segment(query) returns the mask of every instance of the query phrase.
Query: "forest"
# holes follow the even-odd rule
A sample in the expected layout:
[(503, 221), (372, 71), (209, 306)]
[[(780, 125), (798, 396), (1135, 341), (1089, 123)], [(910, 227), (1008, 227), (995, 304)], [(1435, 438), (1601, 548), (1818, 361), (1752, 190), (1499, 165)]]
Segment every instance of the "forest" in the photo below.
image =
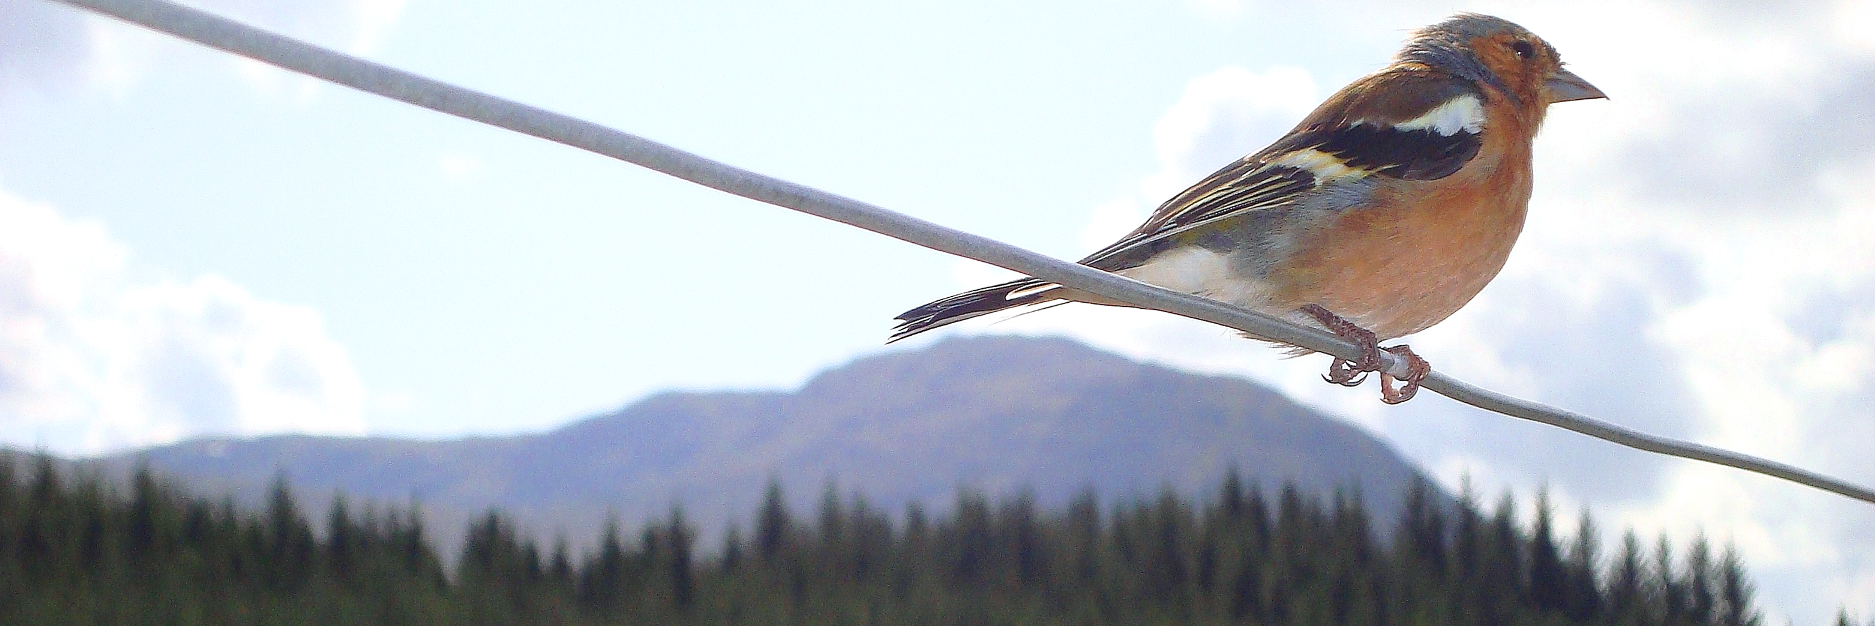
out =
[(283, 477), (260, 507), (192, 495), (145, 469), (116, 482), (42, 458), (19, 467), (0, 461), (0, 621), (9, 624), (750, 624), (1263, 624), (1272, 625), (1563, 624), (1739, 626), (1763, 622), (1739, 554), (1698, 539), (1684, 546), (1629, 534), (1607, 550), (1586, 511), (1565, 537), (1543, 496), (1529, 524), (1520, 523), (1509, 494), (1488, 508), (1467, 492), (1455, 500), (1424, 484), (1413, 489), (1401, 519), (1373, 519), (1355, 492), (1317, 499), (1287, 487), (1269, 494), (1233, 471), (1209, 494), (1172, 494), (1104, 504), (1088, 492), (1058, 510), (1043, 510), (1029, 494), (996, 499), (965, 489), (940, 513), (914, 505), (895, 515), (828, 486), (815, 512), (790, 512), (781, 486), (772, 482), (750, 528), (731, 527), (719, 545), (702, 546), (680, 507), (630, 528), (613, 523), (591, 550), (571, 554), (564, 539), (544, 547), (498, 510), (480, 517), (448, 559), (430, 542), (419, 509), (336, 499), (323, 516), (303, 510)]

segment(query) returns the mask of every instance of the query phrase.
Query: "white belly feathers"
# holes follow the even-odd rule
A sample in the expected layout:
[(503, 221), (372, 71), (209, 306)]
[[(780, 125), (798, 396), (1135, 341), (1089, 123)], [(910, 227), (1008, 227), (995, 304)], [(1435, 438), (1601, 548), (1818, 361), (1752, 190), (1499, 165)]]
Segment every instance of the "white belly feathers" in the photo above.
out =
[(1227, 255), (1195, 246), (1170, 250), (1155, 256), (1142, 265), (1116, 272), (1123, 276), (1170, 290), (1191, 294), (1241, 306), (1260, 309), (1267, 300), (1267, 290), (1263, 283), (1253, 277), (1235, 272)]

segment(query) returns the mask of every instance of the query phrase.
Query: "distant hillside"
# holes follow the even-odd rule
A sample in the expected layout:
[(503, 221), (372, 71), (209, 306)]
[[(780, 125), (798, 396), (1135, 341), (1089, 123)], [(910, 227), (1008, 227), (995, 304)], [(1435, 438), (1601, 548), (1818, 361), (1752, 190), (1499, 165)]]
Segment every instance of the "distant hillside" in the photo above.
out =
[(870, 356), (817, 376), (797, 392), (669, 392), (539, 435), (445, 441), (297, 436), (193, 441), (100, 459), (117, 472), (141, 459), (204, 494), (232, 491), (245, 500), (255, 500), (280, 470), (301, 494), (317, 502), (338, 490), (353, 498), (422, 502), (439, 538), (454, 544), (468, 517), (498, 505), (541, 535), (563, 530), (575, 545), (596, 535), (610, 513), (629, 527), (660, 515), (678, 501), (710, 537), (728, 520), (754, 510), (769, 477), (779, 477), (800, 512), (808, 512), (831, 479), (842, 493), (865, 492), (874, 506), (897, 512), (914, 499), (938, 511), (947, 508), (962, 484), (996, 495), (1031, 487), (1041, 505), (1056, 506), (1089, 486), (1109, 502), (1170, 486), (1189, 494), (1213, 484), (1234, 464), (1270, 489), (1291, 480), (1307, 491), (1322, 494), (1359, 484), (1379, 519), (1392, 519), (1417, 470), (1387, 445), (1350, 425), (1307, 410), (1266, 388), (1239, 378), (1198, 375), (1132, 361), (1066, 340), (1006, 338), (953, 339), (919, 351)]

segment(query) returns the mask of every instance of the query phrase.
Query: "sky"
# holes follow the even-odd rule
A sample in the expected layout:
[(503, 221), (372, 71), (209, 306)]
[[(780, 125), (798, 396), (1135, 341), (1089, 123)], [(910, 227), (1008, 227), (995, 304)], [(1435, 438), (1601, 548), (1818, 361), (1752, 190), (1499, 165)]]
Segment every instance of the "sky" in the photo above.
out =
[[(1449, 321), (1408, 339), (1435, 367), (1466, 381), (1646, 431), (1759, 455), (1869, 485), (1875, 477), (1875, 183), (1875, 0), (1796, 2), (1438, 2), (1195, 0), (1176, 2), (615, 2), (458, 0), (202, 0), (194, 5), (357, 55), (639, 134), (727, 162), (1064, 258), (1078, 258), (1136, 225), (1157, 203), (1231, 159), (1264, 146), (1340, 85), (1384, 65), (1409, 31), (1459, 11), (1491, 12), (1531, 28), (1612, 99), (1556, 105), (1539, 140), (1536, 191), (1526, 232), (1498, 280)], [(209, 435), (299, 432), (445, 437), (539, 431), (667, 389), (784, 388), (881, 346), (896, 312), (1006, 275), (1003, 271), (691, 185), (599, 157), (305, 79), (39, 0), (0, 0), (0, 443), (80, 456)], [(1246, 375), (1379, 434), (1451, 487), (1531, 497), (1543, 487), (1565, 512), (1588, 506), (1606, 530), (1736, 543), (1778, 620), (1823, 624), (1839, 606), (1875, 618), (1875, 508), (1782, 481), (1643, 453), (1468, 408), (1431, 394), (1388, 408), (1370, 385), (1355, 391), (1321, 383), (1326, 357), (1289, 358), (1218, 328), (1154, 313), (1075, 305), (995, 323), (971, 321), (890, 349), (913, 349), (953, 334), (1052, 334), (1187, 370)]]

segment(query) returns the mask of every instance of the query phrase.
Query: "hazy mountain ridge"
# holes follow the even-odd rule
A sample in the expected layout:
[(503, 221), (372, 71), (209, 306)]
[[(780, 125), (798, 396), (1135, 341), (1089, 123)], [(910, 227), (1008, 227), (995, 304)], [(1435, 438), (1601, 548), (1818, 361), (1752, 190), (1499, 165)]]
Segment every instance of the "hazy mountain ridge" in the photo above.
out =
[(1170, 486), (1188, 494), (1212, 484), (1233, 465), (1269, 488), (1289, 479), (1315, 494), (1358, 485), (1381, 519), (1390, 519), (1417, 471), (1390, 447), (1347, 423), (1322, 417), (1255, 383), (1238, 378), (1200, 375), (1139, 363), (1062, 339), (999, 338), (952, 339), (917, 351), (877, 354), (822, 373), (794, 392), (668, 392), (541, 434), (439, 441), (299, 436), (191, 441), (99, 459), (113, 472), (142, 461), (204, 493), (235, 492), (240, 499), (257, 498), (279, 470), (312, 502), (339, 490), (354, 499), (422, 502), (438, 538), (453, 543), (468, 517), (497, 505), (540, 532), (563, 530), (576, 546), (591, 539), (610, 514), (630, 528), (679, 502), (708, 535), (753, 511), (769, 476), (781, 479), (798, 511), (806, 513), (831, 479), (842, 493), (861, 492), (877, 507), (899, 512), (911, 500), (945, 509), (961, 484), (996, 494), (1029, 487), (1044, 506), (1054, 505), (1091, 486), (1108, 502)]

